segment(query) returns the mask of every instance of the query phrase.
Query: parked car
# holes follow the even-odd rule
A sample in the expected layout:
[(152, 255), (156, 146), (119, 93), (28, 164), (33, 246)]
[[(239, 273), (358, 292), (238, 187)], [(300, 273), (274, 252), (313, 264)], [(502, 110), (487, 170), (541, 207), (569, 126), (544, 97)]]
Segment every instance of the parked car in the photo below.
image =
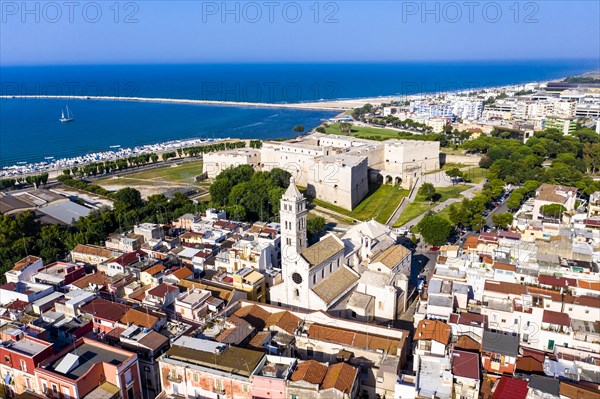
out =
[(430, 251), (435, 252), (439, 251), (439, 247), (437, 246), (432, 246), (431, 248), (430, 246)]

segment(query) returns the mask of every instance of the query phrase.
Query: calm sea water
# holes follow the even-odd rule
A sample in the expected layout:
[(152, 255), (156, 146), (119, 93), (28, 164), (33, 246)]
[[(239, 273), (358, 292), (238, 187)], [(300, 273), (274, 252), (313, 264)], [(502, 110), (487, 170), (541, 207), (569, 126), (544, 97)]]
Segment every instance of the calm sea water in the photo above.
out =
[[(386, 64), (355, 64), (147, 65), (0, 67), (0, 93), (4, 95), (77, 95), (130, 96), (199, 99), (203, 100), (287, 103), (333, 99), (409, 94), (485, 87), (552, 79), (577, 74), (598, 68), (597, 60), (561, 61), (416, 63)], [(2, 99), (0, 103), (0, 167), (21, 161), (30, 162), (42, 161), (47, 155), (62, 158), (108, 149), (112, 144), (126, 147), (192, 137), (278, 138), (292, 136), (292, 127), (298, 123), (310, 128), (336, 113), (307, 111), (168, 104), (133, 103), (100, 101), (76, 101)], [(59, 124), (60, 111), (67, 104), (77, 118), (73, 123)]]

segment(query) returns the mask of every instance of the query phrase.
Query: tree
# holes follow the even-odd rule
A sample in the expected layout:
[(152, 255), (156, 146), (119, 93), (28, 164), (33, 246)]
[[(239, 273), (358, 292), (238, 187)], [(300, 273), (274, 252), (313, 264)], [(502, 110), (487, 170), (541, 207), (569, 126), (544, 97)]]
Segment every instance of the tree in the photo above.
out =
[(431, 203), (435, 198), (437, 194), (434, 186), (430, 183), (424, 182), (421, 186), (418, 191), (418, 194), (422, 196)]
[(113, 195), (114, 202), (117, 213), (121, 213), (125, 211), (134, 210), (142, 207), (144, 204), (139, 191), (135, 189), (130, 187), (126, 187), (117, 191)]
[(325, 226), (326, 222), (324, 218), (320, 216), (307, 220), (307, 232), (308, 234), (313, 236), (318, 234), (324, 231)]
[(509, 212), (504, 212), (506, 213), (496, 214), (492, 215), (492, 220), (495, 226), (496, 226), (502, 229), (506, 229), (512, 224), (513, 220), (513, 214)]
[(158, 155), (154, 153), (152, 153), (151, 155), (150, 153), (150, 158), (152, 162), (152, 163), (156, 163), (158, 160)]
[(350, 134), (351, 132), (352, 126), (350, 123), (346, 122), (343, 122), (339, 124), (340, 132), (343, 133)]
[(296, 125), (293, 129), (294, 132), (300, 133), (304, 132), (305, 129), (304, 126), (300, 125)]
[(321, 133), (326, 133), (326, 131), (325, 127), (321, 126), (320, 126), (316, 128), (316, 132)]
[(447, 169), (446, 173), (452, 180), (452, 184), (454, 185), (457, 179), (462, 177), (463, 175), (463, 173), (457, 168), (452, 168), (448, 170)]
[(545, 216), (557, 218), (559, 218), (566, 209), (562, 204), (545, 204), (547, 205), (542, 205), (540, 208), (541, 213)]
[(417, 226), (418, 231), (426, 242), (432, 245), (441, 245), (447, 242), (453, 229), (450, 223), (443, 217), (436, 215), (427, 215), (421, 220)]
[(520, 207), (524, 197), (522, 196), (524, 195), (519, 192), (515, 191), (516, 192), (511, 193), (506, 203), (507, 206), (509, 210), (514, 211), (518, 209)]

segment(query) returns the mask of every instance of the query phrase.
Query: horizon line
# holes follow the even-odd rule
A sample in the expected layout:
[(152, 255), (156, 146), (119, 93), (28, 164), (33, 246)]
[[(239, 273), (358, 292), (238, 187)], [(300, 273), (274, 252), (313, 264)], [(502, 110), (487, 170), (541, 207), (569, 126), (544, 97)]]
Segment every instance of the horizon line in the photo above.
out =
[(106, 61), (74, 63), (44, 63), (34, 64), (26, 63), (22, 64), (16, 63), (0, 63), (0, 68), (11, 67), (59, 67), (104, 66), (184, 66), (207, 65), (345, 65), (359, 65), (428, 63), (436, 64), (471, 63), (521, 63), (547, 61), (592, 61), (598, 63), (598, 70), (600, 70), (600, 58), (590, 57), (568, 57), (564, 58), (556, 57), (544, 57), (540, 58), (516, 58), (460, 59), (422, 59), (400, 60), (289, 60), (291, 61), (281, 60), (247, 61), (241, 60), (219, 61), (185, 61), (175, 62), (153, 61)]

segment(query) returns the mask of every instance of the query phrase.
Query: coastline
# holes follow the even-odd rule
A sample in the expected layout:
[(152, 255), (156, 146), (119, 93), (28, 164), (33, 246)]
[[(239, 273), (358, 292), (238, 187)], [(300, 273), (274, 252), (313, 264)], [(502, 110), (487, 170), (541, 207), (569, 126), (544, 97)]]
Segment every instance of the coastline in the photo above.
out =
[[(486, 91), (516, 89), (530, 84), (542, 85), (548, 83), (548, 81), (531, 82), (473, 89), (456, 90), (441, 92), (428, 92), (406, 95), (386, 96), (346, 99), (336, 99), (313, 102), (283, 103), (261, 103), (205, 100), (165, 98), (105, 96), (40, 95), (0, 95), (0, 100), (15, 99), (59, 99), (83, 101), (115, 101), (204, 105), (236, 107), (244, 107), (331, 111), (337, 111), (339, 116), (351, 109), (360, 107), (368, 103), (379, 104), (397, 101), (401, 98), (405, 101), (411, 99), (420, 99), (443, 94), (453, 94), (458, 95), (476, 91)], [(136, 155), (155, 152), (160, 153), (186, 147), (230, 140), (232, 138), (217, 138), (209, 139), (192, 138), (145, 145), (130, 148), (121, 148), (117, 150), (92, 153), (70, 158), (65, 158), (42, 162), (13, 165), (5, 167), (0, 167), (0, 178), (18, 178), (45, 172), (58, 175), (61, 170), (75, 166), (81, 166), (89, 163), (126, 158)]]

